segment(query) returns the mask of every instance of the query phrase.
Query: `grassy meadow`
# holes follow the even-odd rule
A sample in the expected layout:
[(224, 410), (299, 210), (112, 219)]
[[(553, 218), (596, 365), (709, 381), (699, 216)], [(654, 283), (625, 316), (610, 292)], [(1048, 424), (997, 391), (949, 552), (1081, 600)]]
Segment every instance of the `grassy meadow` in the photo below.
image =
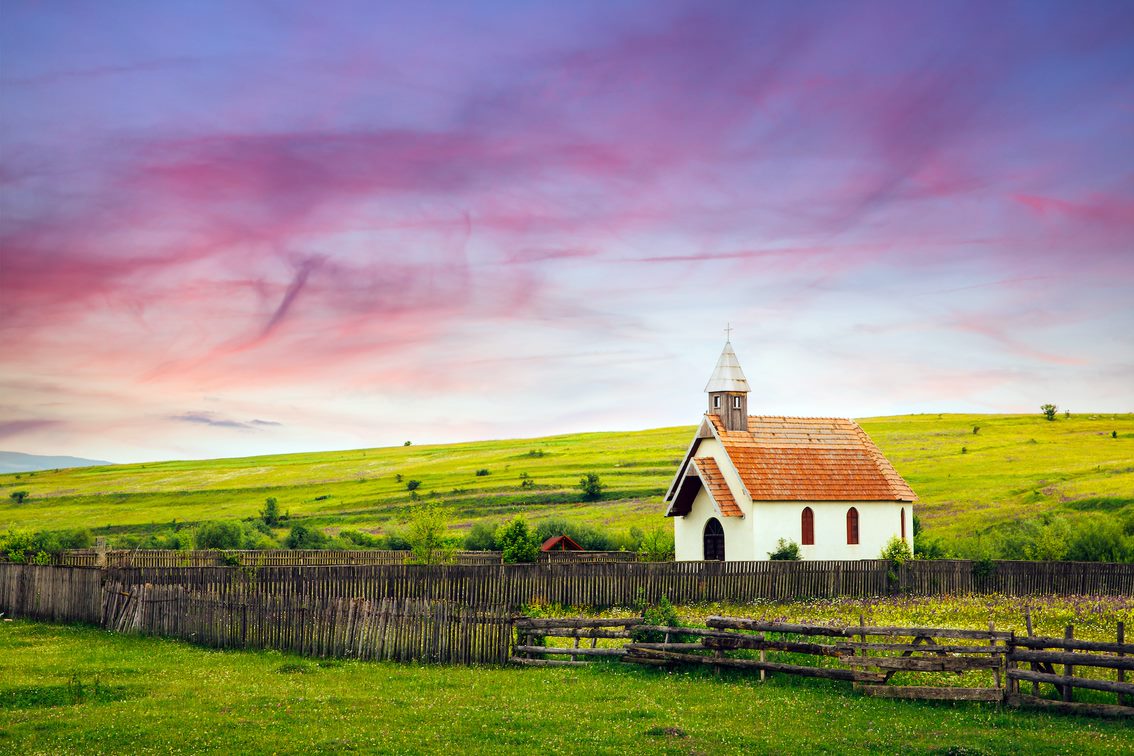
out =
[[(0, 529), (47, 530), (84, 527), (109, 536), (188, 526), (204, 521), (253, 518), (268, 496), (276, 497), (292, 521), (333, 531), (342, 527), (384, 534), (398, 529), (422, 501), (442, 509), (457, 533), (478, 522), (497, 523), (521, 512), (531, 521), (558, 518), (625, 532), (631, 526), (648, 529), (664, 523), (662, 497), (694, 433), (691, 426), (633, 432), (576, 434), (544, 438), (196, 461), (180, 461), (67, 469), (0, 476)], [(858, 421), (922, 498), (916, 509), (928, 534), (959, 542), (1027, 518), (1056, 514), (1072, 520), (1134, 516), (1134, 414), (1075, 414), (1048, 422), (1038, 412), (1032, 415), (918, 415), (862, 419)], [(598, 473), (606, 487), (600, 501), (586, 502), (575, 485), (588, 472)], [(406, 487), (412, 480), (420, 481), (416, 500)], [(28, 491), (22, 504), (9, 497), (14, 491)]]
[(1129, 724), (1038, 712), (1004, 710), (988, 704), (895, 701), (862, 697), (844, 683), (772, 675), (767, 682), (727, 671), (717, 678), (704, 670), (668, 671), (610, 664), (572, 669), (474, 668), (311, 659), (275, 652), (215, 651), (163, 639), (116, 635), (92, 628), (0, 621), (0, 751), (35, 755), (81, 752), (306, 753), (356, 751), (387, 753), (820, 753), (986, 754), (1016, 752), (1040, 754), (1134, 753)]

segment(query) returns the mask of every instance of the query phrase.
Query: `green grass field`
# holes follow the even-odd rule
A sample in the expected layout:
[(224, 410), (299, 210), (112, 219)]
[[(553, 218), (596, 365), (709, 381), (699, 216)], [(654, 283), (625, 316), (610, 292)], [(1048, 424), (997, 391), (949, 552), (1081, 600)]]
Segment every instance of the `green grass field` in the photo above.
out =
[[(275, 496), (296, 522), (331, 528), (346, 527), (384, 533), (397, 528), (420, 502), (411, 499), (405, 482), (420, 479), (419, 499), (442, 507), (457, 531), (479, 521), (498, 522), (522, 511), (529, 520), (564, 518), (623, 531), (632, 526), (647, 528), (663, 523), (661, 497), (692, 437), (692, 426), (635, 432), (582, 434), (531, 439), (198, 461), (120, 465), (0, 476), (0, 529), (92, 528), (97, 533), (119, 534), (208, 520), (253, 518), (267, 496)], [(863, 419), (860, 423), (922, 498), (916, 509), (929, 533), (950, 538), (966, 537), (1027, 517), (1056, 512), (1075, 519), (1097, 512), (1122, 515), (1134, 512), (1134, 414), (1082, 414), (1050, 422), (1037, 415), (919, 415)], [(607, 487), (600, 502), (584, 502), (575, 485), (586, 472), (597, 472)], [(29, 499), (20, 505), (8, 497), (13, 490), (28, 490)]]
[[(986, 704), (910, 702), (861, 697), (845, 683), (773, 675), (763, 684), (752, 676), (726, 672), (718, 677), (702, 670), (668, 671), (611, 664), (579, 669), (470, 668), (309, 659), (273, 652), (214, 651), (166, 640), (117, 635), (91, 628), (0, 621), (0, 751), (27, 754), (85, 752), (252, 752), (305, 753), (352, 751), (403, 753), (900, 753), (907, 754), (1134, 753), (1129, 723), (1085, 719), (1036, 711), (1013, 711)], [(745, 616), (856, 621), (858, 613), (903, 624), (945, 618), (955, 627), (986, 627), (990, 617), (1001, 627), (1023, 627), (1019, 600), (988, 596), (942, 601), (894, 599), (682, 608), (683, 617), (694, 620), (722, 608)], [(1075, 622), (1077, 638), (1111, 638), (1117, 621), (1132, 619), (1129, 602), (1053, 598), (1035, 604), (1033, 613), (1039, 633), (1058, 634), (1063, 623)]]

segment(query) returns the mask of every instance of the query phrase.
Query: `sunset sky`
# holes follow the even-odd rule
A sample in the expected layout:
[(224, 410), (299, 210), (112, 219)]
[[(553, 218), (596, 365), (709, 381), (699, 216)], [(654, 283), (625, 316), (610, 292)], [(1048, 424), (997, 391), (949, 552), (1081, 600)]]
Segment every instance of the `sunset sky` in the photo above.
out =
[(704, 387), (732, 323), (732, 342), (751, 384), (752, 413), (857, 417), (920, 412), (1037, 412), (1044, 401), (1077, 411), (1134, 412), (1134, 2), (949, 3), (379, 2), (5, 2), (0, 16), (0, 449), (125, 461), (226, 456), (694, 424), (704, 410)]

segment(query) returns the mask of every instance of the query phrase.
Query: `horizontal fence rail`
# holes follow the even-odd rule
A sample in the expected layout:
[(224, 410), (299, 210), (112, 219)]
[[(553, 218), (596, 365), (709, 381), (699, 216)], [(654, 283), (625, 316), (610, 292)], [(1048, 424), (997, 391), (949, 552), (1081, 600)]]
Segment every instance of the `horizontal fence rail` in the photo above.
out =
[[(84, 549), (66, 551), (49, 556), (50, 564), (60, 566), (101, 567), (168, 567), (175, 568), (225, 566), (323, 566), (346, 565), (397, 565), (410, 563), (413, 557), (411, 551), (401, 550), (122, 550), (108, 550)], [(502, 565), (501, 553), (497, 552), (473, 551), (458, 551), (454, 556), (454, 563), (464, 565)]]

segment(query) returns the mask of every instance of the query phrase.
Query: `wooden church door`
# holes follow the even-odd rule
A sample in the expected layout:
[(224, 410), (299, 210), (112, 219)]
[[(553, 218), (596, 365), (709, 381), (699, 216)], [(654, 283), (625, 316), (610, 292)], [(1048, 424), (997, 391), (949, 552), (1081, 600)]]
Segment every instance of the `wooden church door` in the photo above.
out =
[(710, 518), (706, 524), (703, 537), (704, 551), (704, 560), (725, 561), (725, 543), (723, 527), (719, 521), (715, 518)]

